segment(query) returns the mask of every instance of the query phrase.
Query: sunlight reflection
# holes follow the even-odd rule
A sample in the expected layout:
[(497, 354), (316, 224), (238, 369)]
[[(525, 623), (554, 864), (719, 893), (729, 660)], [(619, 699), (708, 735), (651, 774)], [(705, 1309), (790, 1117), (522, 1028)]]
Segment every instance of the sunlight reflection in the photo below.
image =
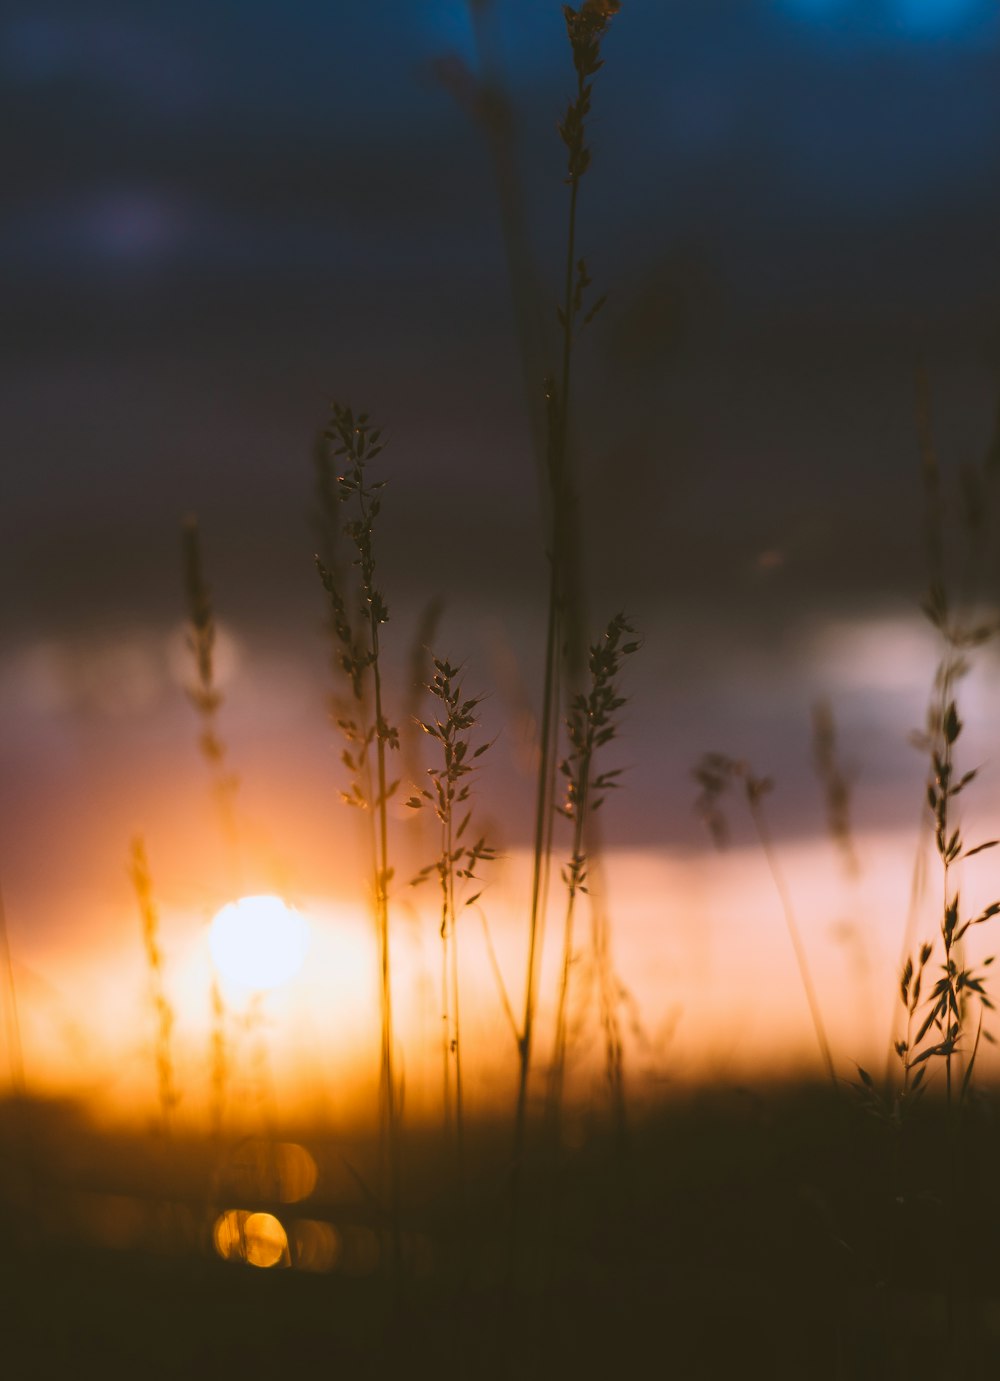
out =
[(220, 1168), (218, 1179), (222, 1191), (235, 1197), (256, 1198), (283, 1203), (294, 1203), (309, 1198), (316, 1186), (318, 1173), (315, 1160), (305, 1147), (291, 1142), (273, 1142), (261, 1139), (247, 1139), (239, 1144)]
[(222, 1259), (237, 1262), (242, 1261), (257, 1267), (266, 1268), (289, 1264), (288, 1239), (284, 1228), (278, 1219), (270, 1213), (227, 1210), (217, 1219), (213, 1231), (213, 1241), (217, 1252)]
[(341, 1237), (330, 1223), (308, 1219), (300, 1219), (290, 1222), (288, 1236), (292, 1264), (297, 1269), (315, 1273), (324, 1273), (333, 1270), (341, 1254)]

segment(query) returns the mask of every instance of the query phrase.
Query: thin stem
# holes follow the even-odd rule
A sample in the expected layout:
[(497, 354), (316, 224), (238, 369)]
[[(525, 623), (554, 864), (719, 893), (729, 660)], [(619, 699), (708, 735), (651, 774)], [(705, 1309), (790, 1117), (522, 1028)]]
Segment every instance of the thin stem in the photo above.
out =
[(449, 956), (447, 920), (447, 907), (443, 904), (440, 934), (442, 944), (441, 957), (441, 1002), (443, 1101), (443, 1118), (446, 1135), (450, 1132), (451, 1125), (450, 1052), (451, 1037), (449, 1011)]
[(162, 1131), (165, 1138), (170, 1139), (173, 1110), (177, 1101), (171, 1039), (174, 1022), (174, 1013), (166, 994), (163, 971), (163, 957), (159, 941), (159, 913), (154, 899), (152, 881), (145, 845), (141, 837), (136, 837), (132, 844), (130, 873), (139, 911), (150, 985), (150, 997), (155, 1027), (155, 1064)]
[(956, 1330), (956, 1293), (955, 1264), (958, 1247), (956, 1228), (958, 1165), (957, 1131), (953, 1073), (953, 1051), (961, 1033), (960, 1005), (955, 983), (956, 966), (952, 958), (958, 899), (952, 904), (950, 897), (950, 877), (952, 853), (949, 836), (953, 828), (949, 807), (953, 785), (954, 756), (953, 749), (955, 734), (949, 733), (949, 721), (953, 716), (956, 727), (958, 722), (952, 694), (953, 682), (953, 663), (946, 660), (941, 681), (939, 725), (940, 745), (940, 769), (935, 776), (939, 785), (936, 838), (942, 865), (942, 929), (945, 975), (947, 985), (944, 1024), (947, 1145), (948, 1166), (946, 1198), (949, 1242), (945, 1257), (946, 1331), (948, 1356), (953, 1354)]
[[(388, 1147), (390, 1204), (394, 1275), (397, 1306), (400, 1302), (402, 1285), (401, 1254), (399, 1134), (393, 1067), (393, 1024), (390, 967), (388, 888), (389, 877), (388, 848), (386, 751), (379, 656), (378, 621), (374, 605), (369, 606), (369, 618), (376, 725), (375, 729), (378, 797), (377, 802), (376, 909), (381, 987), (382, 1067), (383, 1101)], [(368, 518), (362, 498), (362, 512), (366, 522)]]
[(0, 889), (0, 962), (2, 966), (6, 991), (5, 1018), (11, 1084), (15, 1097), (23, 1100), (26, 1086), (25, 1081), (22, 1039), (16, 989), (6, 912), (2, 891)]
[[(483, 835), (470, 845), (460, 842), (472, 818), (472, 809), (464, 810), (470, 795), (469, 777), (476, 769), (474, 763), (490, 746), (486, 742), (473, 750), (469, 735), (477, 721), (478, 697), (465, 698), (459, 669), (445, 660), (433, 657), (434, 676), (426, 686), (440, 706), (428, 719), (417, 722), (440, 746), (443, 762), (427, 769), (431, 782), (407, 803), (418, 809), (428, 802), (433, 806), (440, 828), (439, 858), (422, 869), (414, 880), (415, 884), (435, 871), (440, 885), (442, 957), (442, 1003), (445, 1019), (445, 1092), (453, 1091), (455, 1168), (461, 1224), (461, 1252), (463, 1265), (467, 1265), (467, 1228), (465, 1212), (465, 1143), (460, 1000), (459, 907), (474, 903), (480, 893), (466, 898), (464, 886), (477, 878), (477, 867), (495, 856)], [(451, 1130), (446, 1102), (446, 1135)], [(456, 807), (461, 808), (462, 818), (456, 823)], [(454, 1066), (449, 1085), (449, 1065)]]
[[(921, 901), (927, 881), (926, 848), (926, 838), (928, 827), (926, 804), (922, 802), (918, 833), (918, 838), (914, 856), (903, 942), (898, 961), (898, 968), (902, 968), (914, 946)], [(895, 998), (887, 1045), (884, 1075), (884, 1084), (888, 1090), (891, 1081), (894, 1062), (894, 1038), (896, 1029)], [(908, 1050), (912, 1028), (912, 1018), (908, 1016), (906, 1042)]]
[[(566, 718), (568, 753), (559, 766), (567, 786), (560, 813), (573, 822), (572, 854), (562, 873), (567, 890), (561, 975), (556, 1018), (554, 1051), (550, 1069), (548, 1111), (551, 1128), (557, 1132), (564, 1089), (567, 1051), (567, 1010), (573, 951), (575, 911), (579, 892), (590, 894), (590, 848), (594, 844), (592, 812), (602, 803), (602, 793), (614, 789), (619, 770), (594, 775), (595, 752), (616, 736), (615, 714), (624, 704), (615, 684), (623, 659), (638, 650), (639, 641), (622, 641), (634, 632), (622, 613), (610, 620), (601, 639), (590, 647), (588, 660), (591, 677), (589, 691), (573, 696)], [(599, 979), (598, 995), (609, 1082), (613, 1095), (620, 1093), (621, 1042), (611, 993), (606, 920), (591, 895), (592, 938), (595, 970)]]
[[(204, 576), (200, 530), (197, 518), (189, 514), (182, 527), (185, 584), (190, 625), (189, 643), (195, 662), (198, 683), (187, 691), (202, 725), (198, 746), (209, 770), (222, 837), (226, 851), (229, 885), (238, 897), (243, 892), (243, 863), (242, 838), (236, 811), (237, 777), (228, 768), (228, 748), (218, 731), (218, 714), (223, 698), (217, 683), (214, 656), (217, 628), (211, 595)], [(222, 1139), (230, 1077), (226, 1003), (218, 979), (213, 975), (210, 990), (211, 1028), (209, 1042), (211, 1105), (210, 1116), (213, 1138)]]
[(446, 996), (450, 985), (450, 1031), (446, 1031), (446, 1056), (454, 1065), (454, 1100), (455, 1150), (460, 1192), (464, 1183), (464, 1140), (459, 1001), (459, 983), (457, 921), (455, 894), (454, 786), (451, 772), (455, 759), (450, 715), (445, 750), (447, 782), (445, 789), (441, 865), (442, 903), (442, 934), (444, 942)]
[[(519, 1044), (520, 1062), (514, 1137), (515, 1211), (517, 1177), (523, 1152), (528, 1082), (536, 1001), (536, 972), (544, 928), (548, 870), (551, 856), (551, 824), (555, 768), (555, 723), (558, 711), (559, 659), (564, 568), (566, 563), (565, 530), (567, 517), (566, 470), (567, 431), (572, 354), (573, 293), (579, 173), (574, 171), (571, 181), (562, 317), (563, 325), (562, 374), (555, 419), (550, 407), (550, 500), (552, 505), (550, 571), (543, 694), (536, 800), (528, 957), (523, 1020)], [(582, 94), (584, 81), (578, 73), (578, 100)]]
[(822, 1058), (832, 1084), (837, 1087), (836, 1074), (819, 1004), (799, 932), (790, 895), (776, 857), (766, 819), (759, 802), (751, 799), (750, 808), (756, 831), (781, 904), (788, 932), (792, 945)]
[(556, 1018), (556, 1028), (549, 1094), (549, 1112), (554, 1131), (558, 1130), (564, 1083), (567, 1041), (566, 1018), (572, 951), (576, 900), (579, 888), (577, 867), (584, 854), (584, 834), (589, 806), (591, 752), (586, 750), (580, 762), (578, 781), (580, 785), (579, 798), (574, 804), (573, 864), (568, 886), (563, 939), (563, 960)]
[(488, 957), (491, 967), (503, 1010), (511, 1029), (514, 1039), (518, 1041), (518, 1024), (509, 997), (490, 932), (485, 911), (482, 907), (477, 905), (475, 909), (479, 915)]
[(553, 793), (554, 749), (553, 721), (554, 717), (553, 694), (558, 635), (556, 564), (553, 556), (551, 571), (542, 719), (539, 748), (529, 933), (529, 944), (523, 1018), (518, 1041), (520, 1061), (514, 1136), (514, 1172), (517, 1176), (523, 1151), (527, 1092), (536, 999), (537, 960), (544, 926), (543, 879), (547, 871), (546, 842)]
[[(589, 166), (590, 154), (584, 143), (592, 79), (600, 67), (599, 46), (615, 4), (600, 12), (590, 5), (578, 12), (567, 4), (564, 13), (577, 81), (575, 94), (558, 129), (567, 151), (569, 194), (563, 300), (560, 316), (562, 331), (561, 379), (557, 398), (548, 388), (548, 442), (551, 552), (545, 664), (536, 803), (528, 956), (523, 1023), (519, 1043), (520, 1063), (515, 1117), (511, 1198), (508, 1284), (512, 1283), (515, 1261), (528, 1086), (536, 1003), (536, 973), (541, 947), (552, 850), (552, 809), (555, 793), (555, 745), (559, 692), (560, 656), (575, 671), (578, 667), (580, 621), (575, 546), (571, 549), (572, 498), (567, 473), (569, 407), (574, 326), (588, 280), (583, 262), (576, 266), (575, 255), (579, 182)], [(579, 279), (574, 287), (574, 267), (579, 269)]]
[(566, 1012), (570, 970), (572, 961), (573, 927), (575, 908), (575, 891), (571, 890), (568, 896), (564, 921), (563, 946), (563, 955), (555, 1025), (555, 1036), (549, 1086), (549, 1114), (554, 1130), (558, 1131), (558, 1121), (563, 1089), (567, 1042), (566, 1021)]
[[(384, 712), (379, 627), (388, 617), (388, 609), (374, 582), (376, 564), (372, 539), (373, 526), (380, 509), (379, 493), (385, 481), (367, 485), (364, 466), (381, 452), (380, 429), (370, 427), (366, 412), (355, 417), (352, 410), (334, 403), (331, 425), (323, 436), (336, 444), (334, 455), (348, 457), (343, 472), (337, 475), (338, 502), (356, 501), (359, 514), (344, 527), (356, 547), (361, 624), (366, 630), (366, 647), (354, 637), (354, 625), (336, 576), (317, 556), (317, 571), (331, 601), (332, 629), (336, 639), (336, 662), (349, 679), (355, 702), (360, 706), (360, 724), (347, 712), (338, 720), (348, 744), (341, 759), (353, 776), (349, 793), (343, 793), (345, 801), (369, 814), (380, 1007), (380, 1169), (387, 1188), (391, 1238), (391, 1276), (397, 1313), (402, 1305), (400, 1198), (400, 1128), (394, 1070), (394, 1031), (392, 1001), (388, 888), (393, 874), (389, 859), (387, 801), (396, 784), (389, 785), (386, 764), (387, 747), (399, 747), (399, 734), (387, 723)], [(374, 742), (375, 780), (372, 784), (371, 748)], [(370, 672), (371, 702), (365, 695)]]
[[(562, 367), (560, 398), (559, 459), (564, 463), (566, 458), (573, 335), (573, 280), (575, 260), (576, 223), (579, 184), (579, 176), (574, 176), (571, 185), (567, 238), (567, 252), (564, 283), (564, 317)], [(582, 76), (578, 80), (578, 97), (582, 95), (583, 81)], [(565, 480), (565, 475), (558, 475), (559, 480)]]
[(592, 943), (597, 967), (602, 1028), (605, 1036), (605, 1066), (614, 1113), (619, 1146), (624, 1144), (626, 1129), (626, 1117), (621, 1030), (616, 1008), (620, 990), (615, 982), (610, 951), (610, 926), (607, 911), (592, 897)]
[[(458, 928), (454, 894), (454, 870), (449, 866), (449, 899), (451, 955), (451, 992), (454, 1065), (456, 1156), (460, 1200), (464, 1199), (465, 1164), (464, 1157), (464, 1115), (460, 1028)], [(450, 859), (452, 840), (452, 822), (449, 814), (448, 837)]]

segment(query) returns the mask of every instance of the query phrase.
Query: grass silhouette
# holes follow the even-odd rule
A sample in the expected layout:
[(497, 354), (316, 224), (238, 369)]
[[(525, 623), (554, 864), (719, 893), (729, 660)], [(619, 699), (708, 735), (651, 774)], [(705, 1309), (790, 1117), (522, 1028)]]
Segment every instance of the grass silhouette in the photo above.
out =
[(335, 403), (327, 439), (333, 443), (333, 454), (338, 463), (337, 498), (350, 512), (343, 529), (354, 547), (358, 578), (359, 634), (348, 616), (348, 602), (333, 573), (318, 556), (316, 562), (321, 581), (330, 601), (341, 669), (351, 684), (356, 710), (337, 719), (347, 745), (341, 758), (350, 776), (350, 787), (342, 796), (346, 803), (363, 811), (370, 824), (371, 878), (378, 957), (381, 1037), (380, 1100), (383, 1134), (384, 1185), (391, 1227), (393, 1281), (398, 1299), (402, 1278), (400, 1211), (401, 1175), (401, 1142), (399, 1096), (394, 1068), (396, 1062), (390, 947), (390, 887), (395, 871), (390, 861), (388, 803), (399, 787), (399, 779), (389, 780), (388, 753), (399, 749), (399, 731), (386, 720), (381, 661), (381, 630), (389, 616), (388, 607), (375, 579), (374, 527), (381, 508), (383, 480), (370, 480), (367, 468), (382, 452), (381, 430), (372, 426), (366, 413), (355, 416), (351, 409)]
[[(101, 1125), (77, 1108), (27, 1099), (6, 919), (0, 902), (0, 958), (14, 1097), (0, 1109), (0, 1279), (16, 1376), (62, 1376), (86, 1358), (106, 1376), (269, 1376), (338, 1368), (346, 1375), (530, 1378), (626, 1376), (872, 1378), (994, 1374), (1000, 1362), (1000, 1279), (994, 1255), (1000, 1208), (994, 1173), (1000, 1136), (981, 1062), (990, 1022), (989, 961), (970, 957), (970, 940), (1000, 913), (1000, 901), (963, 909), (963, 870), (992, 868), (996, 839), (966, 833), (965, 812), (978, 771), (967, 767), (963, 678), (997, 620), (971, 587), (987, 566), (996, 445), (981, 470), (964, 476), (963, 579), (947, 579), (944, 485), (930, 433), (928, 389), (921, 387), (921, 442), (930, 591), (924, 607), (941, 646), (922, 749), (928, 768), (923, 809), (936, 863), (936, 932), (910, 949), (898, 978), (893, 1078), (887, 1088), (860, 1066), (851, 1100), (837, 1069), (855, 1053), (832, 1044), (766, 805), (771, 783), (740, 758), (707, 753), (696, 767), (701, 814), (720, 836), (726, 793), (741, 792), (783, 912), (825, 1077), (670, 1089), (625, 1114), (625, 1045), (607, 915), (587, 892), (601, 859), (592, 817), (623, 769), (605, 763), (625, 706), (621, 677), (640, 640), (622, 613), (589, 634), (571, 425), (579, 335), (602, 309), (578, 244), (581, 182), (589, 170), (588, 120), (613, 0), (563, 9), (576, 87), (559, 127), (568, 193), (557, 368), (534, 384), (545, 405), (545, 627), (533, 780), (521, 811), (532, 846), (518, 942), (525, 955), (523, 998), (514, 1011), (490, 924), (491, 801), (472, 786), (491, 740), (481, 741), (483, 696), (464, 691), (467, 668), (423, 647), (440, 644), (433, 601), (408, 671), (395, 680), (382, 579), (383, 433), (368, 413), (336, 402), (315, 460), (319, 512), (317, 565), (336, 680), (329, 701), (340, 744), (340, 795), (362, 822), (378, 1004), (377, 1127), (309, 1110), (249, 1137), (231, 1087), (225, 1004), (214, 987), (210, 1060), (192, 1074), (179, 1052), (157, 903), (144, 841), (137, 836), (130, 859), (153, 1023), (157, 1136)], [(399, 814), (406, 795), (434, 832), (418, 877), (438, 888), (434, 913), (441, 1118), (410, 1114), (400, 954), (416, 927), (402, 876)], [(222, 731), (216, 620), (196, 521), (184, 525), (185, 580), (199, 750), (209, 773), (232, 890), (242, 890), (248, 846), (237, 817), (238, 783)], [(469, 1110), (468, 998), (461, 962), (472, 912), (480, 917), (504, 1041), (510, 1028), (508, 1103)], [(812, 741), (832, 848), (853, 878), (863, 859), (827, 702), (816, 704)], [(573, 1089), (574, 1038), (583, 1022), (596, 1031), (611, 1104)], [(212, 1127), (183, 1118), (184, 1078), (208, 1080)], [(545, 926), (557, 894), (563, 903), (553, 984), (544, 988)], [(418, 720), (430, 765), (400, 751), (408, 717)], [(299, 1198), (290, 1166), (312, 1163), (316, 1172)], [(32, 1138), (19, 1141), (15, 1115), (31, 1102)], [(26, 1168), (43, 1188), (28, 1211)], [(766, 1012), (775, 992), (745, 995)], [(589, 953), (580, 939), (590, 904)], [(561, 893), (550, 878), (562, 857)]]

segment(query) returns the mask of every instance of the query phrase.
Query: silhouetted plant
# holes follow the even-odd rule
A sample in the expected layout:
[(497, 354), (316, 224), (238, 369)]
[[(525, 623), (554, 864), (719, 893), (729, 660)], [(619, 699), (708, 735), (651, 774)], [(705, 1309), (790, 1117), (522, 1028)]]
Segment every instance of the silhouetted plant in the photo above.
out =
[(561, 699), (561, 657), (564, 651), (573, 665), (575, 644), (582, 641), (579, 630), (579, 562), (573, 539), (575, 497), (569, 469), (568, 436), (573, 350), (579, 329), (591, 322), (603, 304), (603, 297), (588, 305), (585, 297), (591, 282), (585, 260), (577, 255), (577, 215), (580, 183), (590, 164), (591, 153), (586, 140), (586, 121), (590, 112), (594, 77), (601, 66), (600, 47), (610, 19), (620, 6), (612, 0), (587, 0), (580, 10), (562, 7), (577, 81), (576, 92), (559, 124), (560, 137), (566, 149), (569, 196), (563, 293), (557, 314), (561, 335), (561, 365), (558, 377), (546, 379), (546, 451), (549, 498), (549, 584), (542, 701), (540, 718), (528, 948), (522, 1025), (519, 1034), (520, 1065), (515, 1113), (513, 1203), (512, 1222), (516, 1228), (519, 1169), (523, 1152), (528, 1085), (537, 1002), (537, 977), (552, 851), (552, 816), (556, 797), (557, 729)]
[[(959, 1221), (964, 1172), (959, 1144), (961, 1112), (968, 1095), (982, 1038), (994, 1040), (984, 1026), (984, 1014), (995, 1006), (986, 990), (986, 971), (993, 962), (992, 955), (974, 967), (967, 961), (963, 943), (970, 930), (1000, 915), (1000, 901), (993, 901), (973, 916), (962, 917), (961, 894), (953, 876), (957, 865), (1000, 843), (994, 839), (967, 848), (956, 812), (959, 799), (978, 774), (975, 769), (958, 774), (954, 752), (963, 730), (956, 699), (956, 684), (967, 668), (961, 647), (971, 635), (947, 622), (946, 610), (931, 603), (927, 613), (943, 632), (947, 647), (936, 674), (936, 695), (929, 714), (926, 743), (930, 762), (926, 796), (942, 884), (939, 939), (921, 944), (915, 963), (908, 955), (902, 971), (899, 993), (905, 1017), (905, 1033), (893, 1043), (902, 1070), (898, 1088), (883, 1095), (883, 1108), (901, 1131), (906, 1113), (925, 1088), (924, 1077), (934, 1060), (944, 1067), (948, 1141), (947, 1162), (943, 1172), (944, 1217), (941, 1261), (943, 1269), (949, 1349), (954, 1348), (958, 1328), (959, 1292), (958, 1277), (962, 1232)], [(867, 1071), (859, 1069), (864, 1096), (876, 1106), (880, 1098)], [(970, 1004), (980, 1008), (970, 1049)], [(937, 976), (924, 997), (934, 956)], [(916, 1034), (912, 1028), (923, 1012)]]
[(139, 911), (148, 976), (150, 1001), (154, 1019), (154, 1052), (157, 1088), (162, 1132), (169, 1137), (173, 1114), (178, 1100), (172, 1050), (172, 1037), (175, 1018), (173, 1009), (165, 990), (163, 957), (159, 936), (159, 913), (155, 900), (145, 844), (140, 836), (132, 841), (129, 872)]
[(917, 376), (917, 413), (924, 498), (924, 541), (930, 588), (920, 607), (943, 643), (923, 733), (911, 735), (912, 743), (930, 758), (925, 803), (941, 870), (942, 894), (940, 934), (942, 959), (941, 975), (925, 1002), (928, 1010), (912, 1041), (910, 1029), (920, 1001), (921, 976), (935, 949), (924, 942), (917, 965), (907, 956), (900, 988), (907, 1021), (907, 1035), (893, 1044), (902, 1065), (902, 1092), (915, 1093), (923, 1076), (919, 1068), (936, 1056), (944, 1061), (948, 1110), (954, 1108), (953, 1061), (965, 1055), (967, 1003), (978, 1000), (981, 1018), (961, 1083), (958, 1102), (964, 1101), (975, 1064), (982, 1027), (982, 1009), (990, 1007), (982, 975), (966, 967), (961, 943), (970, 929), (1000, 913), (1000, 902), (989, 905), (978, 916), (962, 921), (960, 913), (960, 890), (953, 884), (953, 869), (962, 861), (997, 845), (996, 839), (966, 849), (956, 814), (958, 799), (979, 774), (976, 768), (958, 775), (954, 760), (955, 748), (964, 727), (958, 709), (958, 686), (970, 669), (970, 655), (994, 636), (998, 628), (998, 616), (975, 611), (972, 595), (992, 508), (990, 499), (1000, 465), (1000, 449), (995, 435), (979, 467), (964, 467), (961, 477), (962, 503), (959, 512), (966, 565), (960, 584), (965, 589), (957, 607), (949, 592), (945, 497), (933, 428), (930, 382), (922, 368)]
[[(239, 778), (228, 766), (228, 750), (218, 731), (218, 714), (223, 698), (216, 677), (215, 655), (217, 629), (211, 595), (204, 575), (199, 525), (196, 516), (190, 514), (184, 521), (182, 529), (185, 586), (189, 623), (188, 642), (195, 661), (196, 681), (187, 691), (201, 724), (198, 745), (209, 771), (223, 838), (228, 853), (231, 884), (238, 893), (242, 888), (242, 862), (236, 804)], [(210, 1045), (210, 1081), (213, 1130), (217, 1137), (221, 1134), (230, 1075), (229, 1039), (227, 1034), (228, 1014), (218, 979), (213, 976), (210, 993), (211, 1022)]]
[[(943, 1205), (940, 1262), (945, 1293), (947, 1346), (952, 1361), (959, 1356), (958, 1316), (961, 1303), (958, 1274), (964, 1228), (960, 1203), (965, 1178), (960, 1145), (962, 1112), (970, 1091), (981, 1040), (994, 1040), (984, 1024), (985, 1013), (994, 1008), (985, 983), (992, 956), (973, 967), (966, 958), (964, 942), (970, 931), (1000, 914), (1000, 901), (991, 902), (973, 915), (963, 917), (956, 870), (964, 861), (998, 845), (997, 839), (967, 847), (958, 815), (961, 797), (978, 776), (978, 768), (959, 772), (954, 756), (964, 729), (959, 710), (959, 685), (970, 669), (971, 654), (997, 632), (998, 617), (977, 607), (972, 595), (982, 565), (997, 475), (1000, 471), (1000, 429), (996, 431), (980, 467), (965, 467), (961, 477), (961, 597), (954, 602), (950, 592), (945, 495), (933, 432), (930, 386), (922, 368), (917, 378), (917, 414), (924, 499), (923, 532), (929, 587), (921, 608), (942, 642), (923, 731), (911, 735), (911, 742), (929, 759), (922, 823), (931, 836), (940, 871), (941, 891), (938, 935), (910, 952), (923, 874), (916, 869), (898, 990), (903, 1019), (893, 1038), (889, 1074), (893, 1053), (900, 1064), (898, 1083), (887, 1077), (885, 1089), (878, 1089), (870, 1073), (859, 1067), (858, 1091), (867, 1107), (894, 1127), (897, 1166), (901, 1165), (908, 1116), (929, 1085), (928, 1073), (936, 1064), (944, 1070), (947, 1129), (947, 1157), (935, 1195)], [(922, 838), (917, 862), (925, 855)]]
[[(981, 1009), (993, 1007), (984, 987), (984, 975), (965, 966), (960, 944), (970, 929), (1000, 914), (1000, 902), (992, 903), (974, 917), (962, 920), (960, 912), (960, 893), (953, 881), (954, 865), (998, 845), (996, 839), (967, 848), (955, 812), (956, 801), (978, 774), (976, 769), (957, 775), (953, 752), (963, 729), (954, 696), (956, 678), (961, 674), (962, 658), (948, 658), (941, 663), (938, 672), (939, 701), (933, 729), (929, 736), (930, 768), (926, 799), (933, 818), (935, 848), (940, 861), (943, 896), (940, 933), (942, 958), (941, 973), (925, 1003), (929, 1009), (912, 1041), (898, 1042), (896, 1049), (904, 1067), (904, 1088), (913, 1069), (935, 1056), (944, 1059), (948, 1105), (953, 1101), (952, 1075), (953, 1059), (965, 1034), (967, 1000), (977, 1000)], [(974, 1067), (982, 1027), (981, 1016), (975, 1043), (966, 1066), (959, 1097), (964, 1099)], [(913, 985), (916, 990), (921, 972), (933, 953), (933, 947), (922, 945)], [(905, 1006), (908, 971), (914, 972), (909, 960), (903, 974), (902, 991)], [(933, 1044), (923, 1044), (929, 1036)]]
[[(590, 814), (601, 806), (607, 792), (617, 786), (620, 768), (595, 773), (595, 756), (616, 736), (616, 716), (626, 701), (618, 693), (617, 680), (625, 657), (637, 651), (640, 645), (623, 613), (610, 620), (601, 639), (591, 646), (589, 658), (590, 688), (574, 696), (566, 722), (568, 750), (559, 767), (566, 784), (562, 804), (556, 808), (573, 826), (571, 857), (561, 872), (566, 891), (561, 964), (552, 1059), (549, 1076), (549, 1113), (557, 1126), (563, 1097), (567, 1050), (567, 1010), (574, 942), (574, 925), (578, 895), (586, 893), (588, 876), (587, 825)], [(616, 1006), (602, 981), (599, 988), (602, 1030), (605, 1038), (606, 1067), (614, 1089), (620, 1084), (621, 1060), (621, 1039), (617, 1024)], [(595, 953), (599, 977), (606, 965), (601, 966), (599, 953)]]
[(470, 844), (463, 841), (473, 817), (469, 805), (471, 777), (477, 760), (489, 749), (489, 742), (473, 747), (470, 735), (478, 723), (476, 711), (483, 697), (465, 698), (462, 686), (460, 669), (434, 656), (432, 678), (426, 687), (439, 706), (433, 718), (419, 720), (420, 728), (440, 746), (441, 762), (427, 769), (431, 787), (422, 787), (406, 803), (415, 810), (429, 805), (440, 824), (440, 852), (436, 860), (422, 868), (413, 882), (418, 883), (436, 874), (440, 885), (440, 936), (442, 943), (441, 989), (444, 1120), (449, 1128), (453, 1115), (460, 1185), (464, 1178), (464, 1134), (461, 1047), (458, 924), (459, 914), (478, 900), (481, 890), (467, 896), (469, 884), (477, 880), (477, 867), (494, 859), (496, 853), (481, 834)]
[(381, 430), (372, 426), (367, 413), (354, 414), (349, 407), (335, 404), (325, 437), (332, 442), (335, 463), (339, 460), (336, 482), (337, 501), (348, 515), (342, 528), (354, 550), (356, 629), (353, 609), (337, 576), (318, 555), (315, 562), (330, 603), (338, 664), (351, 690), (355, 709), (337, 715), (337, 724), (346, 742), (341, 759), (349, 774), (349, 787), (341, 793), (344, 802), (365, 812), (370, 824), (373, 906), (378, 952), (381, 1032), (380, 1093), (383, 1157), (387, 1165), (393, 1252), (393, 1271), (398, 1294), (401, 1282), (399, 1102), (396, 1085), (390, 951), (389, 887), (395, 872), (390, 864), (387, 805), (400, 783), (388, 776), (388, 752), (399, 748), (399, 734), (384, 715), (380, 631), (390, 612), (375, 580), (376, 562), (373, 537), (385, 481), (369, 479), (368, 467), (382, 451)]
[[(940, 975), (921, 1002), (926, 969), (938, 945), (924, 941), (916, 961), (907, 957), (900, 980), (900, 995), (906, 1019), (906, 1035), (893, 1043), (902, 1067), (900, 1097), (905, 1099), (919, 1091), (928, 1061), (938, 1058), (943, 1062), (949, 1112), (964, 1101), (972, 1078), (981, 1038), (994, 1039), (983, 1026), (983, 1012), (994, 1007), (985, 987), (985, 974), (966, 965), (962, 943), (969, 931), (1000, 914), (1000, 901), (992, 902), (974, 916), (962, 919), (960, 892), (952, 877), (956, 865), (1000, 844), (996, 839), (966, 847), (956, 812), (958, 800), (978, 775), (976, 767), (959, 775), (955, 767), (954, 751), (964, 727), (958, 712), (957, 685), (969, 668), (963, 651), (984, 641), (993, 631), (987, 624), (967, 630), (949, 623), (947, 606), (934, 596), (924, 608), (945, 639), (946, 651), (935, 674), (935, 693), (922, 739), (930, 760), (926, 797), (941, 874)], [(977, 1003), (981, 1013), (956, 1100), (953, 1075), (955, 1060), (966, 1053), (969, 1001)], [(926, 1012), (914, 1036), (912, 1025), (922, 1005)], [(983, 971), (994, 961), (991, 956), (982, 962)]]
[(218, 731), (218, 713), (224, 699), (216, 677), (215, 656), (217, 629), (210, 592), (204, 577), (200, 532), (197, 518), (190, 514), (183, 523), (184, 570), (189, 622), (189, 645), (195, 659), (196, 683), (186, 691), (202, 723), (198, 746), (210, 770), (224, 834), (233, 855), (234, 871), (239, 872), (239, 843), (234, 803), (240, 780), (228, 766), (227, 748)]

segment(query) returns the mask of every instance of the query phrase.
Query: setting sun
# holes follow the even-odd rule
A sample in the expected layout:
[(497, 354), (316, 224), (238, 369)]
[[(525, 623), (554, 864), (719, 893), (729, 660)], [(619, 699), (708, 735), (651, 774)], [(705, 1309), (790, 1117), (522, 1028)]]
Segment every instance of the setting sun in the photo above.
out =
[(303, 917), (275, 895), (249, 896), (226, 905), (215, 916), (211, 925), (209, 943), (213, 961), (222, 978), (238, 986), (257, 990), (274, 988), (292, 978), (301, 967), (308, 947), (308, 927)]

